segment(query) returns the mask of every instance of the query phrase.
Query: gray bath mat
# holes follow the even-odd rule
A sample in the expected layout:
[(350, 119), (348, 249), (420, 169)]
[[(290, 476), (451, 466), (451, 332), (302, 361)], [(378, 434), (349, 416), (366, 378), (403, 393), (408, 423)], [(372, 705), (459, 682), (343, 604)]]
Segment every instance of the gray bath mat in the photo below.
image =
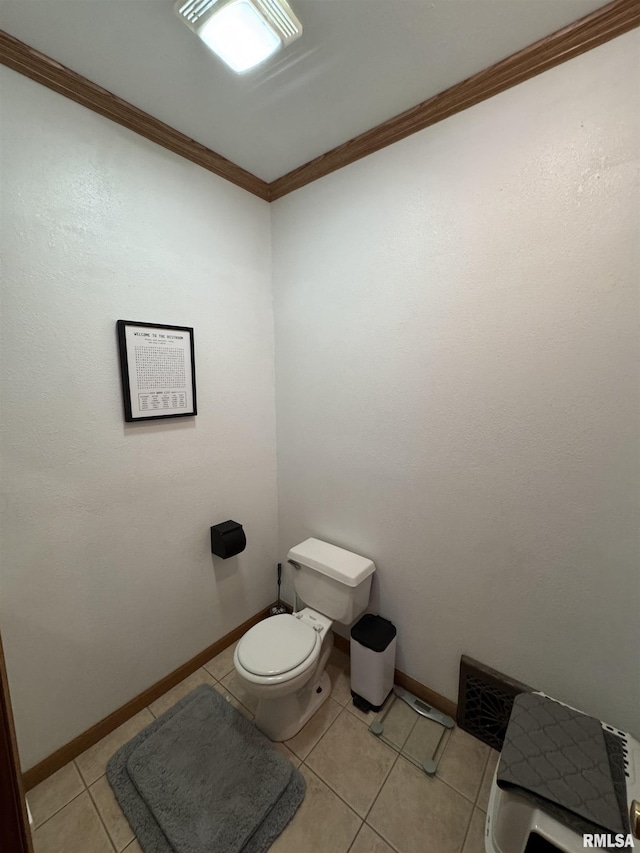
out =
[(305, 784), (303, 777), (272, 743), (210, 686), (202, 684), (118, 751), (108, 762), (107, 777), (119, 804), (145, 853), (264, 853), (283, 830), (304, 798)]

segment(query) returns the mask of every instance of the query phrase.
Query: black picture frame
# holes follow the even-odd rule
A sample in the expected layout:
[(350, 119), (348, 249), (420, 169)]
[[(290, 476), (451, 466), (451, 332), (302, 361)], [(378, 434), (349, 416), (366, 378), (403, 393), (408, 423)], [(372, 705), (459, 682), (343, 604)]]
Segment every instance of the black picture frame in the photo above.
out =
[[(119, 352), (125, 422), (158, 420), (170, 418), (191, 417), (197, 415), (197, 397), (196, 393), (194, 331), (193, 327), (188, 327), (137, 321), (117, 320), (116, 327)], [(172, 355), (169, 359), (163, 354), (171, 350)]]

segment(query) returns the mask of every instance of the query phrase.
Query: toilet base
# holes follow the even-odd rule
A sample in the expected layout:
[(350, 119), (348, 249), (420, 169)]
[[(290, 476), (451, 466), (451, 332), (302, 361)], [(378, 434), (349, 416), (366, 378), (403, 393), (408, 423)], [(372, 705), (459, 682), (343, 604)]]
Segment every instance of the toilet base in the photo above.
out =
[(296, 693), (276, 699), (260, 699), (256, 710), (255, 724), (269, 739), (275, 742), (285, 741), (295, 736), (328, 698), (331, 692), (331, 682), (328, 674), (322, 667), (321, 676), (317, 679), (313, 680), (301, 690)]

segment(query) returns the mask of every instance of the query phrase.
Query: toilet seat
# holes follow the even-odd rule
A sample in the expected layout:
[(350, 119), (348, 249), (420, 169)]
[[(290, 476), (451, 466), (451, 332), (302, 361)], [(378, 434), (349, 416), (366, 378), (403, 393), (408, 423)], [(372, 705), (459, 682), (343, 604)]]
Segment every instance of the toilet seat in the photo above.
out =
[(290, 614), (282, 614), (264, 620), (253, 627), (243, 636), (238, 644), (234, 658), (241, 668), (241, 674), (248, 680), (258, 684), (280, 683), (294, 678), (312, 666), (318, 657), (322, 643), (320, 633), (304, 622)]

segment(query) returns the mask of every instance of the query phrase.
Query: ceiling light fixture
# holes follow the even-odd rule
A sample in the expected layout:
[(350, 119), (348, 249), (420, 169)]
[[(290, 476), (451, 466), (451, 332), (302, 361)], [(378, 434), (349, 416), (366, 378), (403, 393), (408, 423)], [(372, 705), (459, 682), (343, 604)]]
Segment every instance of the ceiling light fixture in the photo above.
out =
[(259, 65), (283, 46), (297, 39), (302, 33), (302, 25), (285, 0), (185, 0), (177, 0), (174, 6), (175, 13), (236, 73), (242, 73)]

